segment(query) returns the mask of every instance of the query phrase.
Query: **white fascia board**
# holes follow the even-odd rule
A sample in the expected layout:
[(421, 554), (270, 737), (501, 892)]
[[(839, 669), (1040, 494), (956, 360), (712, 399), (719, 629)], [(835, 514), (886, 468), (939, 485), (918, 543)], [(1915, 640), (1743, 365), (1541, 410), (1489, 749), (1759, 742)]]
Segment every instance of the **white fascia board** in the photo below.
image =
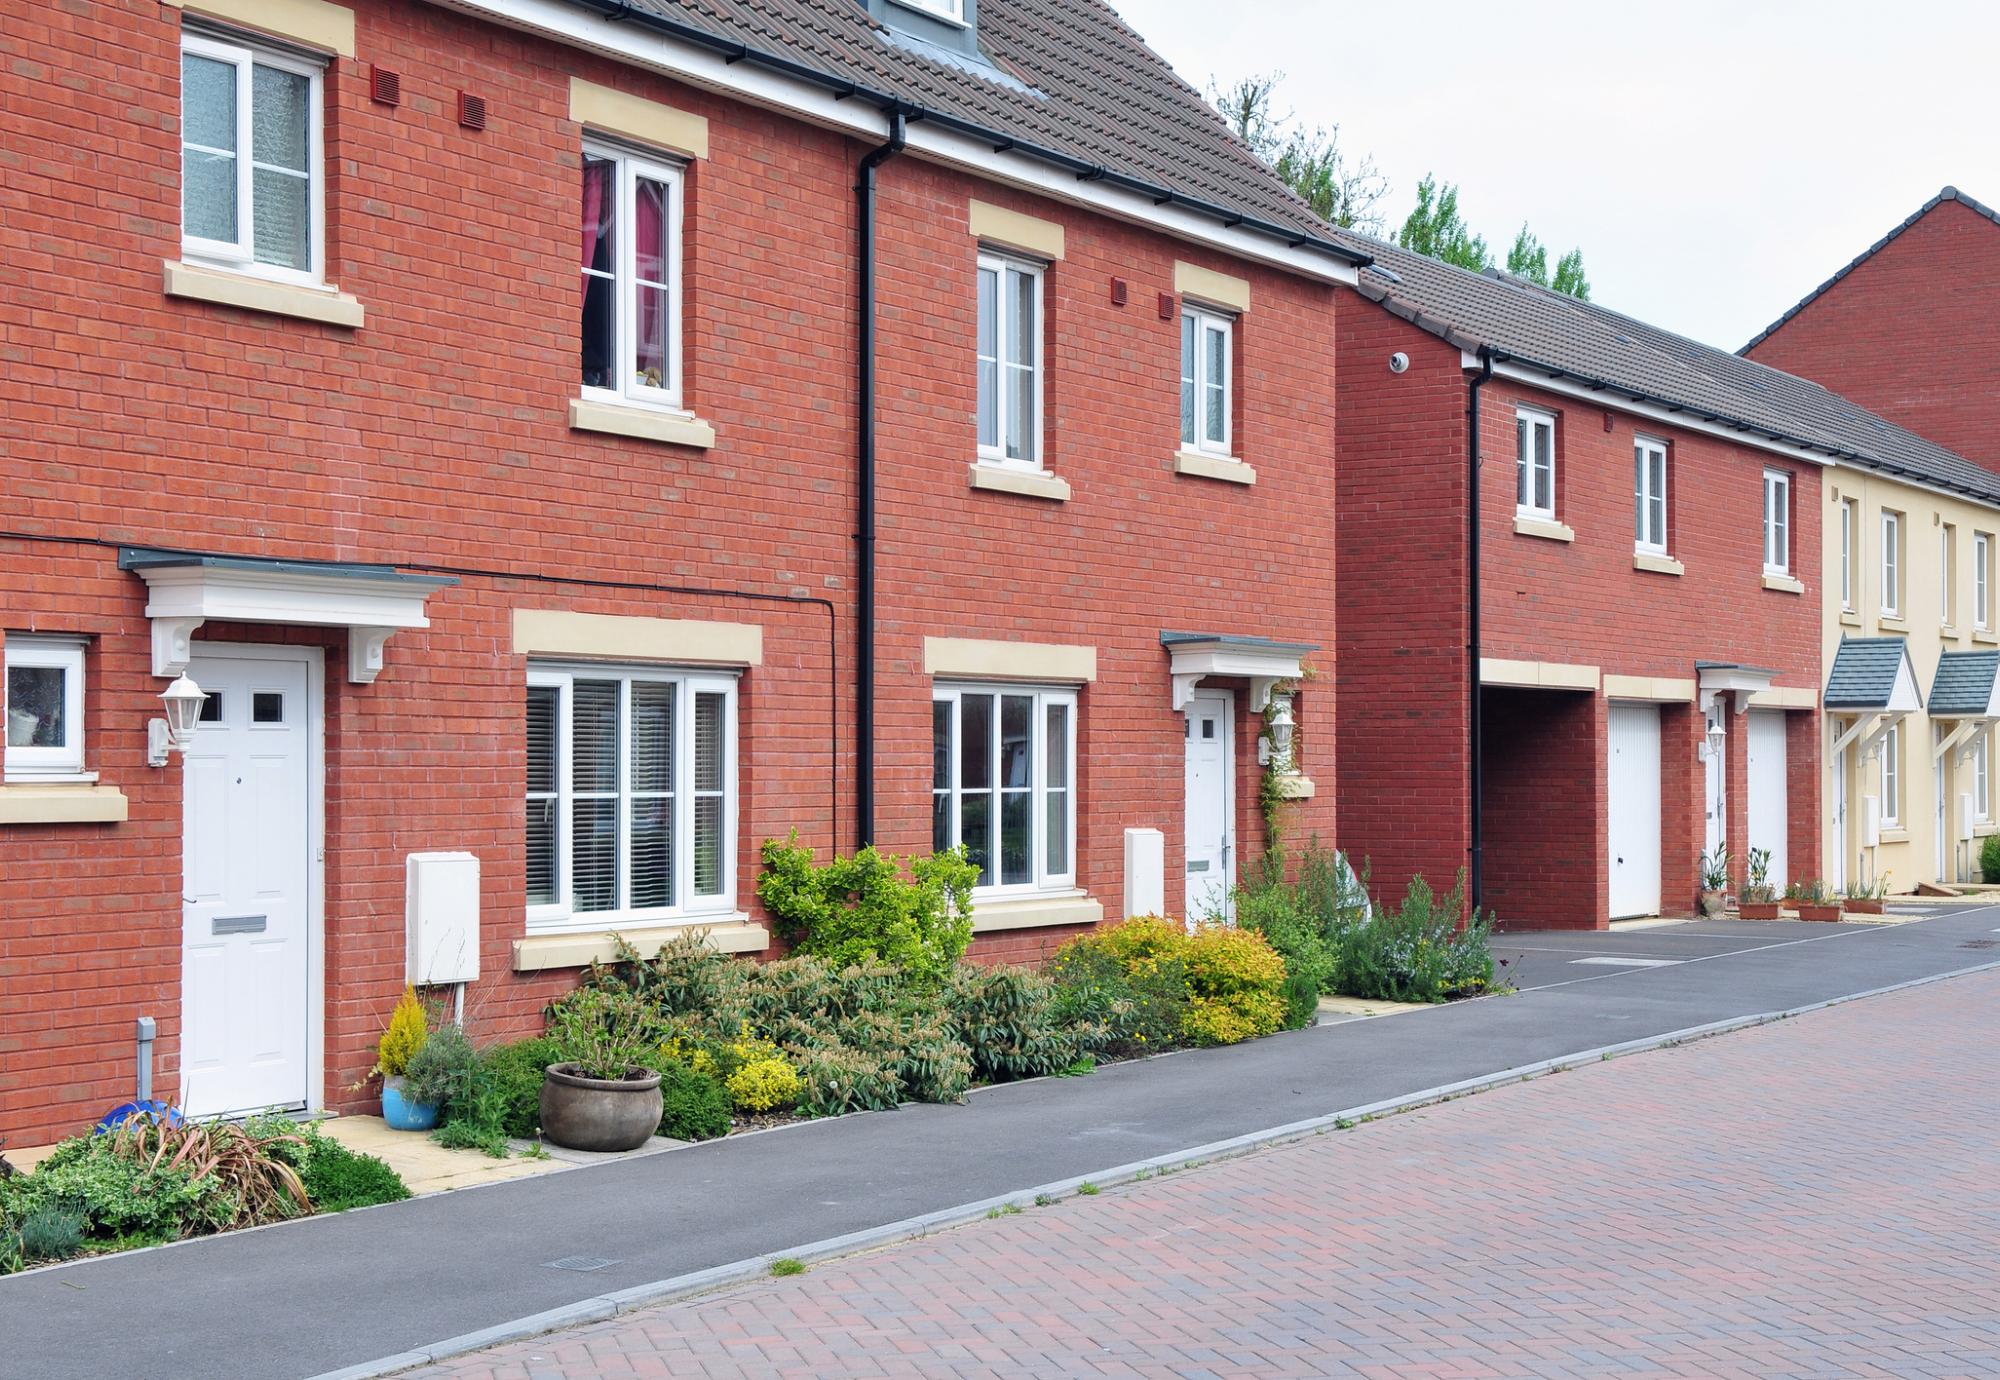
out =
[[(811, 82), (774, 72), (748, 61), (728, 62), (719, 53), (645, 28), (641, 23), (609, 24), (603, 17), (559, 0), (428, 0), (433, 4), (660, 72), (676, 80), (761, 107), (779, 110), (808, 123), (877, 143), (887, 142), (890, 118), (863, 98), (841, 98)], [(1270, 235), (1231, 229), (1180, 206), (1154, 204), (1150, 196), (1080, 179), (1026, 155), (997, 152), (978, 139), (914, 121), (907, 126), (908, 149), (928, 160), (968, 171), (985, 179), (1078, 206), (1319, 281), (1356, 285), (1356, 268), (1327, 256), (1292, 248)]]
[(1913, 665), (1906, 645), (1886, 708), (1888, 712), (1898, 714), (1915, 713), (1923, 707), (1918, 691)]
[[(1585, 400), (1604, 409), (1636, 416), (1666, 426), (1725, 439), (1758, 450), (1821, 467), (1836, 463), (1835, 458), (1783, 443), (1755, 433), (1705, 421), (1689, 412), (1678, 412), (1621, 395), (1613, 384), (1597, 390), (1566, 379), (1552, 378), (1532, 368), (1510, 363), (1495, 363), (1492, 375), (1553, 393)], [(1462, 351), (1463, 367), (1477, 371), (1481, 366), (1477, 354)]]
[(1832, 460), (1832, 467), (1855, 472), (1884, 483), (1901, 486), (1989, 510), (2000, 510), (2000, 503), (1938, 486), (1885, 467), (1845, 458)]

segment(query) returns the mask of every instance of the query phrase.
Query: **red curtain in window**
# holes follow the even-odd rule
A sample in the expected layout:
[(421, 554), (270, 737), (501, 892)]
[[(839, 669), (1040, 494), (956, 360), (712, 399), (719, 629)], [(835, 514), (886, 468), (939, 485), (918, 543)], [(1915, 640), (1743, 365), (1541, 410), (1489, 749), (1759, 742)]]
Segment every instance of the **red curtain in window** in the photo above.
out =
[[(597, 263), (604, 212), (613, 165), (605, 161), (586, 159), (583, 166), (581, 267), (610, 271), (611, 265)], [(588, 296), (589, 282), (587, 278), (582, 286)]]

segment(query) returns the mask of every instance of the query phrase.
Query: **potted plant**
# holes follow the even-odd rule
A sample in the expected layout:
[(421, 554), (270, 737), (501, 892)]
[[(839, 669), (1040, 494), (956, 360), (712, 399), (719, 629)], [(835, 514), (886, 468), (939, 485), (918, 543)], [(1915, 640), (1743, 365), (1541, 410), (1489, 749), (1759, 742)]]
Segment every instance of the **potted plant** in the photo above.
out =
[(1702, 853), (1699, 860), (1700, 890), (1698, 909), (1701, 916), (1711, 918), (1723, 916), (1727, 907), (1728, 872), (1727, 868), (1728, 854), (1726, 845), (1719, 845), (1713, 854)]
[(539, 1102), (543, 1137), (558, 1146), (583, 1151), (610, 1152), (638, 1149), (657, 1130), (662, 1114), (661, 1076), (653, 1066), (660, 1057), (645, 1003), (633, 994), (582, 988), (551, 1008), (548, 1033), (560, 1058), (547, 1068)]
[(1844, 891), (1844, 904), (1847, 911), (1858, 914), (1880, 915), (1884, 913), (1884, 902), (1888, 888), (1888, 874), (1884, 873), (1872, 883), (1864, 884), (1857, 880), (1848, 883)]
[(383, 1078), (382, 1101), (383, 1120), (394, 1130), (428, 1131), (436, 1125), (439, 1106), (409, 1096), (405, 1084), (412, 1063), (424, 1047), (429, 1037), (428, 1015), (412, 988), (407, 985), (378, 1043), (378, 1058), (373, 1071)]
[(1832, 893), (1825, 883), (1815, 878), (1788, 889), (1788, 895), (1796, 892), (1795, 900), (1798, 917), (1804, 921), (1835, 922), (1841, 919), (1843, 909), (1840, 898)]
[(1739, 905), (1739, 916), (1744, 919), (1776, 920), (1780, 914), (1780, 906), (1773, 888), (1769, 883), (1768, 874), (1771, 850), (1753, 848), (1749, 853), (1748, 877), (1742, 890)]

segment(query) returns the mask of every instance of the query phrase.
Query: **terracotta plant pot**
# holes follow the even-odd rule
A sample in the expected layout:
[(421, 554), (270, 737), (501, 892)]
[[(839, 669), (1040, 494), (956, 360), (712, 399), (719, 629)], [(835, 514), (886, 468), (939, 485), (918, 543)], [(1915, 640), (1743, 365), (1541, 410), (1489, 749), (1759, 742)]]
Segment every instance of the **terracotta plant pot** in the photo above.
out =
[(1836, 922), (1841, 919), (1843, 907), (1838, 903), (1819, 905), (1800, 903), (1796, 906), (1799, 919), (1803, 921)]
[(1879, 915), (1884, 913), (1884, 903), (1877, 899), (1847, 899), (1844, 904), (1846, 910), (1858, 914)]
[(1748, 920), (1775, 920), (1781, 917), (1781, 905), (1777, 902), (1752, 902), (1747, 901), (1739, 903), (1739, 917)]
[(630, 1068), (623, 1079), (607, 1080), (582, 1076), (573, 1065), (559, 1064), (548, 1067), (540, 1098), (541, 1125), (544, 1138), (561, 1147), (583, 1151), (614, 1152), (638, 1149), (657, 1130), (662, 1113), (661, 1075), (643, 1068)]

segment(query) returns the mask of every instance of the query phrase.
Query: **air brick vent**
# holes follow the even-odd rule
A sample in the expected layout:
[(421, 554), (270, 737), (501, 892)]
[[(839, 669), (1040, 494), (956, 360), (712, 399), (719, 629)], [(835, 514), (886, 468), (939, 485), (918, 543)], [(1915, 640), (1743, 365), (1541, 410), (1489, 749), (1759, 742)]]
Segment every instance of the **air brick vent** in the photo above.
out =
[(487, 105), (484, 97), (461, 91), (458, 95), (458, 122), (464, 128), (475, 131), (485, 130), (487, 118)]
[(371, 99), (377, 103), (390, 106), (400, 105), (400, 78), (399, 73), (371, 64), (370, 73), (370, 87)]

